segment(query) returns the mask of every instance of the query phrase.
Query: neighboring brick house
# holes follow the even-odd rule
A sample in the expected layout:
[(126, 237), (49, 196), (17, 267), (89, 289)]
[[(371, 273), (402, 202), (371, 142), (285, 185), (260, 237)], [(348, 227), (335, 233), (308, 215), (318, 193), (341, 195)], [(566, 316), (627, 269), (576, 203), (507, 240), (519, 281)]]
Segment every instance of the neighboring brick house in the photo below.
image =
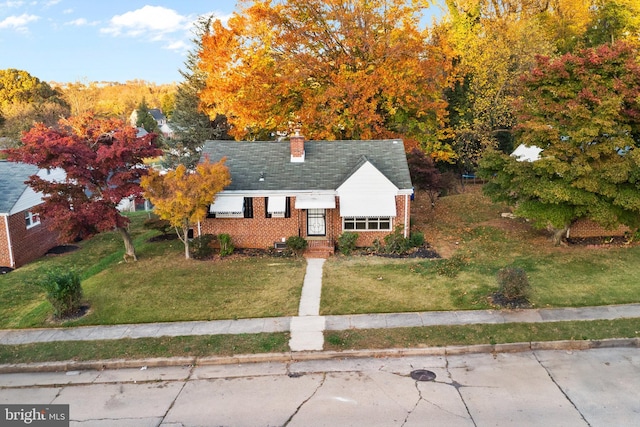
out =
[(357, 245), (370, 246), (376, 238), (381, 240), (398, 226), (408, 237), (410, 220), (410, 199), (413, 192), (403, 142), (398, 140), (336, 141), (307, 141), (301, 136), (292, 136), (288, 142), (254, 142), (206, 141), (201, 154), (215, 163), (224, 157), (231, 174), (231, 184), (216, 196), (208, 218), (197, 225), (196, 235), (229, 233), (235, 246), (241, 248), (268, 248), (292, 236), (302, 236), (313, 246), (327, 249), (332, 252), (336, 240), (345, 230), (359, 233)]
[(5, 161), (0, 161), (0, 267), (17, 268), (42, 256), (50, 249), (58, 245), (58, 234), (48, 229), (46, 222), (31, 210), (35, 206), (42, 203), (42, 195), (33, 191), (25, 182), (31, 175), (37, 174), (44, 178), (56, 176), (58, 172), (51, 173), (46, 170), (39, 170), (36, 166)]

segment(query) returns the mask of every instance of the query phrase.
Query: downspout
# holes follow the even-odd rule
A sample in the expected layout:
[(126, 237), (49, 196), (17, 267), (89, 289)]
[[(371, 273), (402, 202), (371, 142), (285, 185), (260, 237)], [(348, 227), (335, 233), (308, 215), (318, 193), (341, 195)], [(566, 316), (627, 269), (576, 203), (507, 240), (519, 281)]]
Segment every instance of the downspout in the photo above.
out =
[(8, 215), (4, 215), (5, 221), (5, 228), (9, 253), (10, 265), (11, 268), (15, 268), (15, 263), (12, 246), (11, 237), (11, 236), (9, 232)]
[(405, 194), (405, 210), (404, 229), (404, 237), (407, 238), (409, 233), (408, 215), (409, 211), (409, 196)]
[(201, 229), (201, 221), (198, 221), (197, 225), (198, 231), (198, 236), (202, 236)]

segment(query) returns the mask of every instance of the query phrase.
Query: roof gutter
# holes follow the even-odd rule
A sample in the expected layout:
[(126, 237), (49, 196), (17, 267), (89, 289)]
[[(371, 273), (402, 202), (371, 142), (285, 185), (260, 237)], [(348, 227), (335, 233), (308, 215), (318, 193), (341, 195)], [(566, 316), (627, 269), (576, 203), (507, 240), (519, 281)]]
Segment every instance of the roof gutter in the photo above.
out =
[(15, 268), (15, 261), (13, 253), (11, 238), (10, 231), (9, 233), (8, 215), (2, 215), (4, 218), (6, 236), (7, 236), (8, 251), (9, 251), (10, 266), (11, 268)]

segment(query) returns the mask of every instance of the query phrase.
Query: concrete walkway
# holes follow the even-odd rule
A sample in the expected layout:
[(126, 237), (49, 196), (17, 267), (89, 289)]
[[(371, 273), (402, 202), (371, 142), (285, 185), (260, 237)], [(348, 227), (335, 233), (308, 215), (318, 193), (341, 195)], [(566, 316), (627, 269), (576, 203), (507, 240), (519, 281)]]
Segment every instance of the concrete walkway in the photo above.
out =
[(290, 327), (291, 337), (289, 342), (289, 346), (292, 351), (297, 351), (322, 350), (324, 342), (325, 318), (319, 315), (320, 309), (322, 278), (322, 270), (325, 259), (313, 258), (308, 258), (306, 271), (300, 300), (298, 316), (291, 318)]
[[(640, 304), (574, 308), (505, 310), (486, 310), (396, 313), (320, 316), (324, 318), (325, 330), (336, 330), (390, 328), (444, 325), (493, 324), (517, 322), (534, 323), (557, 322), (579, 320), (610, 320), (624, 318), (640, 318)], [(173, 336), (212, 335), (282, 332), (290, 331), (294, 317), (278, 317), (274, 318), (178, 322), (143, 324), (129, 324), (109, 326), (91, 326), (67, 328), (51, 328), (8, 330), (0, 330), (0, 345), (11, 345), (44, 342), (68, 341), (106, 340), (130, 338)]]
[(505, 310), (478, 310), (366, 314), (327, 316), (319, 316), (323, 259), (309, 258), (301, 296), (298, 316), (290, 317), (264, 318), (228, 320), (177, 322), (60, 328), (21, 329), (17, 330), (0, 330), (0, 345), (11, 345), (44, 342), (68, 341), (107, 340), (126, 338), (266, 333), (291, 331), (290, 347), (292, 351), (313, 351), (322, 350), (324, 341), (323, 332), (327, 330), (336, 330), (415, 327), (442, 325), (493, 324), (506, 323), (536, 323), (581, 320), (610, 320), (622, 318), (640, 318), (640, 304), (633, 304), (575, 308), (560, 308)]

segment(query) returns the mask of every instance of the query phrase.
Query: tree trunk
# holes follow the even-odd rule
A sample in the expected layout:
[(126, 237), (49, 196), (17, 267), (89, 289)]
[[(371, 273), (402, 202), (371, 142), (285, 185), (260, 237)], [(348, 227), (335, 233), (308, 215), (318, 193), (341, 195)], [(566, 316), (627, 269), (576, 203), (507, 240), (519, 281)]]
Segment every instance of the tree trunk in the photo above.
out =
[(568, 232), (569, 228), (569, 224), (567, 224), (561, 229), (556, 228), (552, 228), (553, 237), (552, 237), (554, 245), (555, 246), (560, 246), (562, 242), (563, 237), (566, 237), (566, 233)]
[(189, 229), (189, 224), (187, 223), (184, 227), (183, 225), (184, 241), (183, 239), (185, 250), (185, 257), (186, 259), (190, 259), (190, 248), (188, 235)]
[(185, 258), (190, 260), (190, 251), (188, 234), (190, 226), (189, 220), (184, 220), (181, 231), (176, 225), (175, 229), (177, 234), (179, 238), (183, 243), (185, 250)]
[(124, 242), (125, 250), (124, 260), (127, 262), (130, 260), (137, 261), (137, 257), (136, 255), (134, 246), (130, 235), (128, 231), (125, 227), (118, 227), (117, 229), (121, 234)]

